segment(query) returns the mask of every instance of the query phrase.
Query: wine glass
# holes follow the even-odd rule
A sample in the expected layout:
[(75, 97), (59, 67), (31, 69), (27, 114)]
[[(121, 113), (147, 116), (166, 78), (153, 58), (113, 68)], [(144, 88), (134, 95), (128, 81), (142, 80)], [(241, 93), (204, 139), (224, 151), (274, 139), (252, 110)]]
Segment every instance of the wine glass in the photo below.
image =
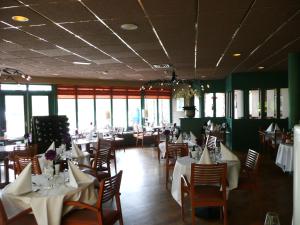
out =
[(278, 214), (274, 212), (267, 212), (265, 220), (264, 225), (280, 225), (279, 218)]

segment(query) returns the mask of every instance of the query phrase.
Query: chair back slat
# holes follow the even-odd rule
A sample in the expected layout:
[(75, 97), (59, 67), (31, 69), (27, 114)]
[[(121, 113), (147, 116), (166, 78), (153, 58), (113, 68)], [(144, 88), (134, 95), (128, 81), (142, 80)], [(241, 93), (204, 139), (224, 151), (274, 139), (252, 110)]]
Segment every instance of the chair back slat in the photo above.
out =
[(167, 143), (166, 150), (166, 156), (167, 160), (170, 159), (176, 160), (177, 158), (187, 156), (189, 154), (188, 145), (187, 143)]
[(227, 165), (226, 163), (216, 164), (197, 164), (193, 163), (192, 165), (191, 172), (191, 184), (192, 188), (199, 185), (218, 185), (226, 187), (226, 181)]
[(119, 173), (114, 176), (110, 177), (105, 179), (100, 182), (99, 194), (97, 206), (98, 206), (99, 209), (102, 205), (104, 203), (112, 199), (112, 198), (120, 195), (120, 187), (122, 175), (123, 171), (121, 170)]
[(260, 155), (259, 153), (253, 150), (249, 149), (248, 152), (245, 163), (246, 168), (253, 171), (254, 173), (257, 169), (258, 165), (258, 163)]
[(108, 168), (110, 165), (110, 161), (111, 149), (109, 148), (106, 148), (102, 149), (98, 149), (96, 152), (94, 161), (93, 166), (94, 169), (100, 169), (104, 167), (105, 165)]
[(30, 163), (32, 163), (32, 174), (33, 174), (37, 175), (42, 174), (41, 170), (37, 156), (32, 157), (20, 156), (16, 156), (15, 161), (16, 159), (16, 174), (20, 174), (25, 167)]

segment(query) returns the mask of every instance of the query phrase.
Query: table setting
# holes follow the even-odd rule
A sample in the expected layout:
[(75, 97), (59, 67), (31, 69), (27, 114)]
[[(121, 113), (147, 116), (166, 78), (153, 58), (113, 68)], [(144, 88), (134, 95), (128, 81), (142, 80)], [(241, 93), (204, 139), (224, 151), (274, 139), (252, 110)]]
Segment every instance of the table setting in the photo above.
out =
[(191, 152), (190, 156), (187, 156), (179, 158), (177, 160), (174, 168), (171, 192), (172, 196), (177, 203), (181, 206), (181, 182), (180, 184), (181, 175), (185, 175), (189, 180), (191, 173), (191, 164), (194, 163), (204, 164), (223, 163), (227, 163), (227, 174), (228, 186), (227, 188), (228, 194), (230, 190), (234, 189), (238, 186), (238, 182), (240, 167), (240, 161), (237, 156), (232, 153), (226, 146), (221, 143), (220, 142), (220, 146), (215, 149), (215, 151), (209, 151), (205, 145), (203, 151), (200, 146), (197, 150)]
[(31, 163), (27, 165), (15, 181), (4, 188), (1, 193), (1, 198), (7, 214), (9, 218), (15, 215), (21, 211), (30, 207), (31, 208), (36, 220), (39, 225), (60, 225), (61, 217), (71, 210), (71, 207), (63, 207), (63, 202), (67, 200), (70, 201), (81, 201), (90, 204), (95, 204), (97, 200), (97, 194), (94, 187), (95, 178), (82, 172), (72, 161), (68, 161), (68, 170), (57, 173), (46, 171), (40, 175), (32, 175)]

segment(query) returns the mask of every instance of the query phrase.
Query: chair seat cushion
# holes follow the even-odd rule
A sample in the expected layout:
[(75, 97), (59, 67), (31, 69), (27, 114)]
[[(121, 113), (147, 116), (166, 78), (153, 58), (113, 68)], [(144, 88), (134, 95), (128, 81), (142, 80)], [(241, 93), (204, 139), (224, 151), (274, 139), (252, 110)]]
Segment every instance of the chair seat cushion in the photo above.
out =
[[(83, 210), (74, 210), (64, 216), (62, 220), (62, 225), (98, 225), (97, 213), (93, 211), (85, 209), (81, 209)], [(120, 216), (116, 210), (107, 209), (103, 209), (103, 224), (108, 225), (112, 225), (118, 220)]]
[[(213, 206), (214, 204), (212, 203), (221, 202), (223, 201), (223, 196), (221, 191), (220, 190), (220, 186), (212, 186), (204, 185), (200, 185), (195, 187), (195, 196), (193, 200), (195, 202), (211, 202)], [(219, 205), (218, 203), (217, 205)]]

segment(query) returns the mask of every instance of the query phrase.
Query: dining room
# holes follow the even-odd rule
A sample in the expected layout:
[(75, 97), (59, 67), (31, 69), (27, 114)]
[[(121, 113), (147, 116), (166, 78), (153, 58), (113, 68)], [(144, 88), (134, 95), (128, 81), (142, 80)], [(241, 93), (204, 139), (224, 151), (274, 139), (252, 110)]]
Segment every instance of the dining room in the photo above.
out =
[(73, 224), (130, 225), (190, 224), (259, 225), (300, 224), (299, 180), (300, 164), (297, 159), (300, 142), (300, 78), (300, 47), (299, 30), (300, 2), (293, 0), (208, 1), (204, 0), (180, 1), (135, 0), (125, 1), (68, 0), (64, 1), (5, 0), (0, 3), (0, 224), (31, 224), (46, 225)]

